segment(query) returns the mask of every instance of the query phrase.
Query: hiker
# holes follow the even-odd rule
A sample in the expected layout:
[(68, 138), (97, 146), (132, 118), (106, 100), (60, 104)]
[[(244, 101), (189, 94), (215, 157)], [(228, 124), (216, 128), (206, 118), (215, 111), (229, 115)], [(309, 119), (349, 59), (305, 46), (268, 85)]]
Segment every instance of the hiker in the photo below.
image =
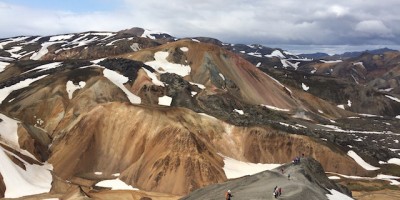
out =
[(284, 174), (284, 170), (285, 169), (281, 168), (281, 173)]
[(273, 190), (273, 195), (276, 199), (276, 196), (277, 186), (275, 186)]
[(273, 194), (274, 198), (277, 198), (279, 194), (279, 192), (277, 188), (275, 189)]
[(288, 175), (288, 180), (290, 180), (290, 172)]
[(226, 200), (231, 200), (231, 197), (233, 197), (232, 193), (231, 195), (231, 190), (228, 190), (225, 195)]
[(282, 190), (279, 186), (278, 191), (278, 196), (281, 196), (282, 192)]

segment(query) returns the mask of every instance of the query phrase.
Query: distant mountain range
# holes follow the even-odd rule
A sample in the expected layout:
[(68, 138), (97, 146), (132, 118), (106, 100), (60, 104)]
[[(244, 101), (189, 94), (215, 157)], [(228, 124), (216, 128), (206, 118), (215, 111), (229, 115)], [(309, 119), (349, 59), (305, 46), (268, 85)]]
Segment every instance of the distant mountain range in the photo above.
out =
[(383, 54), (387, 52), (396, 52), (399, 50), (395, 50), (387, 48), (382, 48), (380, 49), (370, 50), (360, 51), (350, 52), (346, 52), (341, 54), (329, 55), (330, 54), (320, 52), (307, 54), (299, 54), (298, 56), (307, 58), (316, 59), (329, 59), (327, 60), (343, 59), (354, 58), (366, 53), (374, 55), (379, 55)]

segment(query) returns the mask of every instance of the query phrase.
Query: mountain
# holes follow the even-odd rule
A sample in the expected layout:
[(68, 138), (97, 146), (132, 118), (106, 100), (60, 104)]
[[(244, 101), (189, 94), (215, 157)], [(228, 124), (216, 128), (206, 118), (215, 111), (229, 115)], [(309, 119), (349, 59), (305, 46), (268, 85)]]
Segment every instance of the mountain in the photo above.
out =
[(316, 59), (322, 59), (330, 56), (329, 55), (329, 54), (321, 52), (316, 52), (318, 53), (301, 54), (298, 55), (298, 56), (307, 58)]
[[(150, 198), (175, 199), (185, 196), (198, 189), (213, 184), (223, 184), (231, 178), (228, 168), (239, 162), (241, 167), (259, 163), (265, 164), (261, 171), (267, 170), (267, 164), (283, 164), (302, 154), (315, 158), (329, 172), (355, 176), (372, 177), (379, 173), (395, 175), (399, 168), (396, 164), (399, 135), (398, 104), (395, 97), (334, 76), (307, 72), (301, 63), (318, 63), (318, 61), (301, 58), (283, 50), (254, 45), (227, 44), (211, 38), (201, 37), (179, 39), (164, 33), (152, 32), (138, 27), (117, 32), (93, 32), (75, 33), (52, 36), (16, 37), (1, 40), (0, 107), (0, 158), (2, 165), (0, 169), (0, 195), (10, 198), (29, 196), (36, 199), (51, 198), (67, 199), (71, 197), (113, 199), (120, 195), (130, 199)], [(317, 184), (318, 195), (326, 195), (324, 188)], [(239, 176), (253, 173), (254, 169), (249, 169)], [(300, 175), (309, 178), (313, 173)], [(384, 180), (394, 181), (395, 176)], [(383, 114), (373, 116), (364, 113)], [(22, 193), (20, 187), (26, 188)]]

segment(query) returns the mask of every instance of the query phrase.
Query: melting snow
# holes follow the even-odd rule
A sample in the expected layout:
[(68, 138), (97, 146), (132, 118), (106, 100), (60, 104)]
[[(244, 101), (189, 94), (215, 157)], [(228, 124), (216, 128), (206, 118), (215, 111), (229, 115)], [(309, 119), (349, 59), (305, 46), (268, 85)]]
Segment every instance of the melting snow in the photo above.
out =
[(391, 182), (390, 184), (393, 185), (400, 185), (400, 182), (396, 181), (398, 180), (392, 180), (395, 179), (399, 179), (400, 177), (394, 176), (389, 175), (379, 174), (375, 177), (369, 177), (351, 176), (345, 175), (332, 172), (327, 172), (327, 173), (339, 175), (340, 176), (348, 179), (365, 180), (383, 180)]
[(41, 44), (42, 48), (37, 52), (34, 53), (30, 58), (30, 59), (34, 60), (38, 60), (43, 56), (48, 53), (48, 47), (54, 44), (59, 43), (61, 42), (45, 42)]
[(73, 94), (77, 89), (81, 89), (87, 84), (83, 81), (80, 81), (78, 85), (75, 85), (72, 81), (68, 81), (66, 85), (66, 91), (67, 89), (69, 99), (72, 99), (73, 95)]
[(152, 83), (159, 86), (164, 86), (164, 83), (162, 82), (158, 79), (156, 74), (151, 72), (148, 70), (144, 68), (142, 68), (146, 73), (152, 80)]
[(42, 75), (42, 76), (35, 78), (30, 79), (26, 79), (15, 84), (4, 88), (0, 89), (0, 104), (2, 103), (5, 98), (7, 98), (7, 97), (12, 91), (21, 89), (27, 87), (32, 83), (43, 78), (47, 76), (48, 75)]
[(200, 89), (204, 89), (207, 88), (203, 85), (198, 83), (190, 82), (190, 84), (198, 86)]
[(225, 79), (225, 78), (223, 74), (219, 73), (219, 75), (224, 81)]
[(22, 37), (12, 38), (8, 39), (5, 41), (0, 42), (0, 49), (3, 49), (4, 46), (10, 43), (15, 42), (21, 41), (26, 39), (29, 37), (24, 36)]
[(0, 138), (3, 138), (7, 144), (9, 144), (15, 147), (19, 147), (17, 129), (18, 131), (18, 121), (15, 120), (8, 117), (3, 114), (0, 113), (0, 119), (2, 119), (2, 121), (0, 123)]
[(49, 41), (51, 42), (56, 41), (63, 40), (67, 40), (73, 37), (75, 35), (71, 34), (66, 34), (68, 35), (59, 35), (50, 37)]
[(348, 196), (333, 189), (332, 189), (330, 190), (329, 190), (331, 194), (326, 194), (326, 196), (327, 196), (329, 200), (354, 200), (354, 199)]
[(0, 164), (1, 162), (0, 173), (2, 174), (3, 178), (6, 188), (5, 194), (5, 198), (16, 198), (24, 196), (37, 194), (49, 192), (51, 188), (52, 178), (51, 172), (49, 171), (53, 169), (51, 164), (45, 164), (42, 166), (30, 164), (26, 162), (14, 154), (12, 154), (26, 166), (26, 171), (14, 163), (6, 154), (6, 150), (0, 147)]
[(280, 164), (271, 164), (251, 163), (236, 160), (232, 158), (227, 157), (220, 154), (224, 159), (224, 164), (225, 164), (223, 168), (228, 179), (236, 178), (248, 175), (252, 175), (266, 170), (270, 170), (278, 167), (282, 165)]
[(114, 71), (108, 69), (104, 69), (103, 72), (104, 76), (114, 83), (117, 86), (121, 89), (122, 89), (124, 93), (125, 93), (132, 104), (140, 104), (141, 102), (141, 98), (130, 92), (123, 84), (127, 82), (129, 79), (126, 77)]
[(161, 73), (174, 73), (179, 75), (183, 77), (189, 75), (191, 70), (191, 68), (190, 66), (172, 63), (170, 63), (167, 59), (167, 58), (169, 54), (168, 52), (164, 52), (160, 51), (161, 52), (156, 52), (154, 55), (154, 61), (150, 61), (145, 63), (145, 64), (150, 66), (158, 72)]
[(243, 110), (234, 109), (234, 112), (237, 112), (238, 114), (243, 115), (244, 114)]
[(143, 35), (142, 33), (141, 37), (148, 38), (155, 40), (156, 39), (155, 36), (151, 35), (154, 34), (162, 34), (159, 32), (157, 32), (145, 29)]
[(116, 177), (120, 176), (120, 173), (115, 173), (113, 174), (112, 175), (112, 176), (116, 176)]
[(181, 47), (180, 50), (184, 52), (186, 52), (190, 49), (187, 47)]
[(358, 65), (364, 68), (365, 68), (363, 64), (363, 62), (356, 62), (352, 64), (354, 65)]
[(5, 50), (10, 53), (12, 58), (16, 58), (17, 59), (23, 56), (19, 54), (14, 53), (19, 51), (23, 49), (22, 48), (21, 46), (15, 46), (13, 47), (9, 50)]
[(278, 50), (274, 50), (271, 54), (267, 55), (264, 56), (271, 58), (272, 57), (286, 58), (282, 53), (282, 52)]
[(327, 60), (329, 61), (325, 60), (320, 60), (321, 62), (326, 63), (339, 63), (344, 61), (341, 60)]
[(386, 97), (392, 100), (400, 103), (400, 99), (398, 99), (398, 98), (387, 95), (385, 95)]
[(102, 61), (106, 59), (107, 58), (101, 58), (99, 59), (98, 59), (90, 61), (91, 63), (96, 64), (97, 64)]
[(161, 96), (163, 97), (159, 97), (159, 103), (158, 103), (159, 105), (170, 106), (172, 101), (172, 97), (166, 96)]
[(398, 158), (392, 158), (387, 161), (387, 162), (391, 164), (393, 164), (400, 165), (400, 159)]
[(196, 95), (197, 93), (198, 92), (191, 91), (191, 95), (192, 97)]
[(2, 72), (6, 69), (5, 68), (10, 64), (6, 62), (1, 62), (0, 60), (0, 72)]
[(261, 104), (261, 106), (264, 106), (268, 108), (269, 109), (279, 111), (287, 112), (291, 111), (288, 109), (284, 109), (273, 106)]
[(60, 67), (62, 62), (53, 62), (55, 63), (51, 63), (43, 65), (36, 67), (33, 69), (29, 70), (23, 73), (28, 73), (32, 71), (36, 71), (37, 70), (42, 71), (55, 68)]
[(112, 189), (110, 190), (139, 190), (136, 188), (134, 188), (130, 185), (129, 185), (117, 178), (118, 179), (110, 180), (105, 180), (98, 182), (95, 186), (110, 188)]
[(338, 108), (345, 109), (344, 105), (337, 105)]
[(308, 86), (303, 83), (302, 82), (302, 87), (304, 91), (308, 91), (309, 90), (309, 86)]
[(364, 161), (361, 157), (357, 155), (354, 151), (350, 150), (351, 151), (348, 151), (347, 155), (348, 155), (353, 159), (362, 167), (367, 170), (376, 170), (380, 169), (379, 167), (375, 167), (371, 165)]

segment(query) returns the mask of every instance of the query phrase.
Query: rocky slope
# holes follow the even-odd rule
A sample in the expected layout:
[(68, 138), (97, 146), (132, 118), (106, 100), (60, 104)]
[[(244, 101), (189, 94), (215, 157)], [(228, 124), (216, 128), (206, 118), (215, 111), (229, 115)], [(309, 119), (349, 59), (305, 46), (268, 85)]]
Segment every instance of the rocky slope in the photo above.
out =
[[(339, 191), (348, 195), (351, 196), (351, 193), (344, 188), (336, 184), (327, 178), (321, 165), (313, 159), (307, 158), (301, 159), (300, 164), (295, 165), (291, 164), (287, 164), (278, 169), (270, 171), (266, 171), (250, 176), (228, 181), (222, 184), (211, 185), (195, 191), (187, 196), (182, 198), (182, 200), (197, 199), (223, 199), (226, 191), (231, 190), (234, 199), (275, 199), (272, 194), (275, 186), (282, 188), (282, 194), (278, 199), (313, 199), (317, 200), (328, 199), (328, 196), (334, 196), (338, 199), (352, 199), (345, 195), (341, 196), (332, 195), (332, 191), (335, 195), (337, 191)], [(284, 173), (279, 172), (282, 167), (284, 169)], [(290, 179), (286, 178), (290, 173)]]

